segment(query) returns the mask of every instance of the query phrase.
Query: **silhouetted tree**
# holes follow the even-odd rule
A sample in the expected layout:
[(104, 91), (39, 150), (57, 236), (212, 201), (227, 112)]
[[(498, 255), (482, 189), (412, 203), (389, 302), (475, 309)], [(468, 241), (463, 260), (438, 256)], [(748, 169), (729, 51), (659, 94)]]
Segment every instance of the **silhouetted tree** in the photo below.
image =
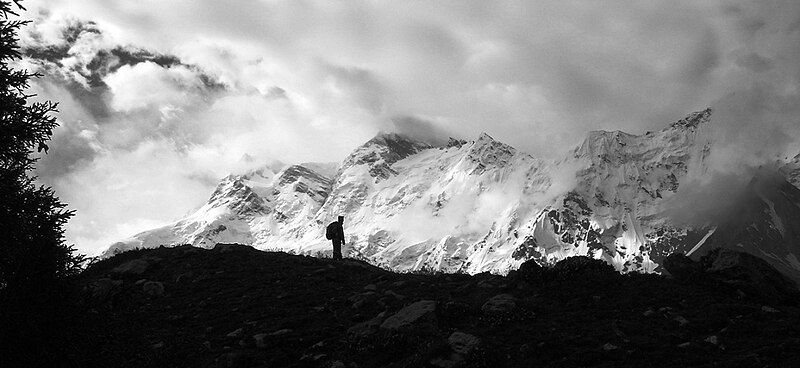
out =
[[(50, 102), (30, 102), (32, 95), (26, 94), (30, 79), (40, 75), (16, 69), (11, 64), (20, 58), (17, 34), (19, 28), (29, 22), (9, 19), (18, 10), (24, 10), (19, 0), (0, 0), (0, 338), (0, 344), (5, 350), (12, 346), (22, 347), (27, 343), (45, 343), (41, 338), (50, 334), (54, 322), (59, 320), (58, 314), (64, 312), (63, 305), (69, 290), (68, 277), (79, 272), (82, 259), (63, 239), (63, 226), (72, 215), (54, 194), (51, 188), (36, 185), (31, 172), (36, 161), (33, 150), (48, 150), (46, 143), (57, 124), (51, 113), (56, 111), (57, 104)], [(10, 345), (3, 339), (14, 339)], [(31, 357), (40, 362), (44, 357)]]

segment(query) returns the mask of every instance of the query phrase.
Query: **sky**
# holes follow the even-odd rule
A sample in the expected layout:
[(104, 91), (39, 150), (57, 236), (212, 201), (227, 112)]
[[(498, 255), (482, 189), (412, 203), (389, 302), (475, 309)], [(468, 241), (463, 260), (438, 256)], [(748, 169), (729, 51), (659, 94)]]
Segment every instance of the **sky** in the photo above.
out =
[(424, 136), (474, 139), (482, 132), (536, 156), (553, 160), (579, 144), (590, 130), (620, 130), (635, 134), (657, 129), (692, 112), (712, 107), (720, 149), (715, 160), (719, 170), (733, 172), (744, 163), (754, 165), (798, 150), (800, 95), (800, 5), (796, 0), (726, 1), (477, 1), (461, 1), (88, 0), (26, 0), (23, 17), (34, 21), (20, 36), (26, 56), (19, 65), (45, 74), (30, 87), (40, 98), (60, 101), (59, 126), (35, 173), (77, 213), (67, 226), (67, 240), (84, 253), (95, 254), (115, 241), (180, 218), (204, 203), (221, 177), (271, 162), (336, 162), (380, 131), (402, 131)]

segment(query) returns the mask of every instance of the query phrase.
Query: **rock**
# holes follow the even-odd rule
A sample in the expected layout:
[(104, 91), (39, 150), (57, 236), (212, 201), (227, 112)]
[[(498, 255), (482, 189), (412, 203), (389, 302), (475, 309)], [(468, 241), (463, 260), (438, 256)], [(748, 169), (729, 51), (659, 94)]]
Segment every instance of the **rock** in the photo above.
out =
[(401, 301), (405, 299), (405, 296), (398, 294), (391, 290), (386, 290), (384, 293), (384, 295), (392, 297), (397, 300)]
[(404, 281), (400, 280), (402, 281), (397, 281), (392, 283), (393, 286), (398, 287), (402, 287), (406, 285), (407, 283), (408, 282)]
[(456, 331), (449, 336), (447, 340), (448, 344), (453, 351), (457, 353), (465, 356), (470, 354), (480, 343), (480, 339), (478, 337), (465, 333)]
[(356, 294), (347, 299), (354, 304), (350, 305), (354, 309), (358, 309), (369, 303), (374, 303), (377, 298), (377, 294), (372, 291), (367, 291), (367, 292)]
[(230, 338), (237, 338), (242, 336), (243, 334), (243, 328), (239, 328), (227, 334), (226, 336)]
[(465, 303), (456, 301), (448, 301), (440, 306), (439, 314), (443, 319), (452, 323), (457, 323), (464, 320), (473, 314), (473, 310), (471, 306)]
[(509, 294), (500, 294), (491, 298), (486, 302), (485, 302), (481, 308), (484, 313), (491, 314), (500, 314), (509, 313), (516, 309), (516, 298)]
[(148, 281), (142, 285), (142, 288), (145, 293), (152, 296), (163, 296), (165, 289), (163, 283), (159, 282), (152, 281)]
[(664, 259), (663, 264), (662, 264), (665, 270), (676, 279), (681, 280), (690, 280), (695, 279), (702, 274), (702, 270), (700, 264), (692, 260), (682, 253), (673, 253)]
[(707, 337), (704, 341), (714, 345), (718, 345), (719, 344), (718, 337), (714, 335)]
[(290, 329), (283, 329), (272, 332), (268, 335), (273, 337), (286, 335), (291, 333), (294, 331)]
[(176, 283), (180, 283), (182, 281), (189, 281), (194, 275), (195, 274), (191, 271), (188, 271), (177, 276), (175, 280)]
[(137, 280), (134, 284), (135, 286), (139, 286), (147, 282), (149, 280), (145, 279), (139, 279), (141, 280)]
[(556, 278), (563, 279), (582, 279), (586, 281), (593, 281), (597, 278), (619, 277), (620, 275), (613, 267), (604, 261), (585, 256), (573, 256), (564, 259), (558, 262), (553, 266), (552, 271)]
[(434, 314), (436, 307), (436, 302), (429, 300), (421, 300), (403, 308), (395, 314), (386, 319), (380, 326), (381, 329), (396, 330), (421, 322), (428, 319), (434, 318)]
[(357, 336), (361, 337), (369, 335), (377, 331), (381, 325), (385, 318), (386, 312), (381, 312), (381, 313), (369, 320), (355, 325), (351, 327), (347, 330), (348, 335)]
[(255, 341), (256, 347), (260, 348), (262, 349), (267, 347), (266, 341), (265, 340), (268, 335), (269, 334), (264, 333), (261, 333), (253, 335), (253, 340)]
[(468, 282), (460, 286), (454, 290), (454, 293), (459, 294), (465, 294), (469, 292), (473, 287), (474, 286), (473, 283)]
[(481, 341), (478, 337), (462, 332), (456, 331), (448, 337), (447, 342), (451, 351), (429, 361), (431, 365), (438, 367), (455, 367), (462, 366), (468, 356), (480, 345)]
[(798, 295), (797, 285), (765, 261), (753, 255), (728, 249), (717, 248), (702, 257), (700, 262), (706, 273), (713, 278), (728, 284), (735, 285), (750, 295), (757, 295), (766, 300), (774, 301), (779, 303), (794, 300)]
[(344, 368), (346, 367), (344, 363), (340, 361), (336, 360), (338, 361), (334, 361), (330, 364), (330, 368)]
[(686, 318), (685, 318), (679, 315), (678, 315), (673, 318), (674, 321), (678, 322), (679, 326), (684, 326), (690, 323), (689, 322)]
[(436, 358), (430, 360), (429, 362), (430, 366), (441, 368), (453, 368), (458, 366), (461, 361), (456, 359), (461, 357), (456, 356), (450, 358), (456, 358), (454, 359)]
[(374, 291), (373, 292), (377, 290), (377, 286), (374, 284), (369, 284), (364, 287), (364, 290), (370, 291)]
[(677, 346), (677, 347), (682, 348), (687, 348), (691, 346), (691, 342), (684, 342), (686, 343), (682, 343), (678, 345)]
[(180, 246), (175, 248), (182, 250), (184, 254), (197, 254), (202, 252), (203, 251), (201, 248), (195, 247), (189, 244), (188, 244)]
[(242, 249), (247, 246), (237, 244), (233, 244), (217, 243), (213, 248), (213, 250), (221, 253), (225, 253), (234, 252), (240, 249)]
[(519, 278), (525, 280), (537, 279), (542, 275), (544, 268), (532, 259), (530, 259), (522, 263), (519, 267), (515, 275)]
[(761, 307), (761, 309), (762, 311), (768, 313), (780, 313), (780, 311), (770, 306), (765, 305)]
[(122, 264), (113, 269), (112, 269), (111, 273), (115, 274), (124, 275), (141, 275), (149, 268), (150, 264), (146, 260), (142, 259), (136, 259)]
[(234, 368), (245, 367), (249, 366), (247, 357), (241, 352), (234, 351), (236, 352), (227, 353), (226, 358), (227, 368)]
[(99, 301), (104, 300), (111, 298), (120, 292), (122, 287), (123, 282), (120, 280), (115, 280), (107, 278), (101, 278), (92, 283), (89, 287), (91, 294), (92, 298)]
[(650, 308), (643, 312), (643, 316), (650, 316), (656, 313), (655, 312), (652, 308)]
[(163, 341), (155, 344), (151, 345), (151, 348), (156, 349), (156, 350), (164, 348), (165, 344)]
[(608, 351), (617, 350), (619, 347), (610, 343), (607, 343), (603, 345), (602, 349), (606, 351)]

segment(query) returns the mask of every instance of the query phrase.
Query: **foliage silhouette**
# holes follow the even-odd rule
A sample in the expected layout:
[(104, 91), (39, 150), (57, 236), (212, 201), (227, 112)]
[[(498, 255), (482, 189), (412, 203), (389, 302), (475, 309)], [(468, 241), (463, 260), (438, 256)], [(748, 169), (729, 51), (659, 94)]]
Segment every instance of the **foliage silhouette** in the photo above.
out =
[(41, 77), (38, 73), (15, 69), (13, 63), (21, 58), (17, 34), (20, 28), (30, 22), (12, 19), (22, 7), (19, 0), (0, 0), (0, 235), (0, 346), (16, 346), (0, 358), (0, 365), (7, 366), (15, 362), (24, 362), (26, 366), (44, 365), (58, 358), (58, 341), (53, 341), (58, 335), (58, 329), (64, 327), (64, 313), (70, 310), (67, 303), (71, 292), (70, 279), (80, 271), (84, 257), (76, 253), (74, 248), (65, 244), (63, 226), (73, 214), (55, 195), (51, 187), (37, 186), (31, 172), (37, 159), (35, 151), (48, 153), (47, 142), (58, 124), (51, 113), (56, 112), (57, 104), (49, 101), (39, 102), (28, 101), (35, 95), (25, 94), (31, 78)]

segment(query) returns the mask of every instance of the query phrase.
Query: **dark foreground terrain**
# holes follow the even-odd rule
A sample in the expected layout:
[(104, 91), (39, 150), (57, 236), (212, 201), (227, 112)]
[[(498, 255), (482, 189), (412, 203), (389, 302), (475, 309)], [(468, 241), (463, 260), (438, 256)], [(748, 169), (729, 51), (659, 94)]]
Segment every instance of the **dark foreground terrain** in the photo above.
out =
[(543, 269), (531, 263), (507, 277), (491, 275), (395, 274), (355, 260), (338, 261), (260, 251), (245, 246), (219, 245), (213, 250), (185, 247), (131, 251), (94, 264), (82, 275), (86, 316), (72, 344), (77, 345), (71, 365), (113, 367), (477, 367), (795, 367), (800, 366), (800, 311), (795, 304), (796, 296), (781, 289), (762, 292), (757, 285), (760, 275), (751, 274), (738, 281), (692, 274), (682, 277), (683, 281), (656, 275), (619, 275), (604, 264), (581, 257), (560, 262), (556, 267)]

